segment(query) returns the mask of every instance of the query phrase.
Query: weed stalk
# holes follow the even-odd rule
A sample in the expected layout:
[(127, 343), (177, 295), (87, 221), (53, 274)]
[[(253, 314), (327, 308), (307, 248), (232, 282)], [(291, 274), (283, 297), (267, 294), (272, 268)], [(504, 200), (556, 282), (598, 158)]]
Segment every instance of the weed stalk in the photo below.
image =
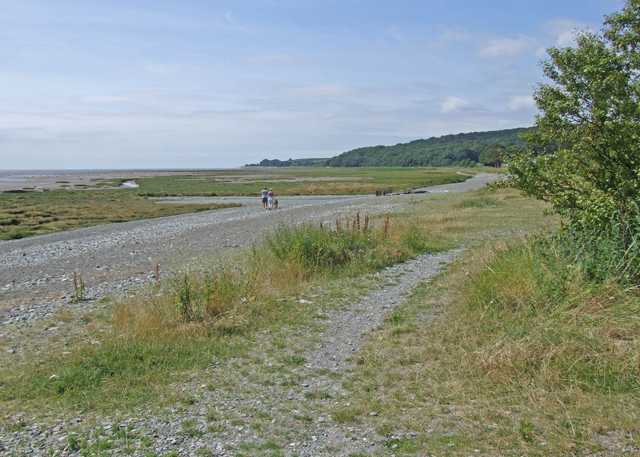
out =
[(83, 278), (74, 271), (73, 277), (74, 297), (72, 300), (73, 303), (78, 303), (83, 300), (84, 295), (85, 291), (85, 284)]
[(383, 243), (386, 239), (388, 234), (389, 222), (389, 215), (387, 212), (383, 227), (382, 239)]

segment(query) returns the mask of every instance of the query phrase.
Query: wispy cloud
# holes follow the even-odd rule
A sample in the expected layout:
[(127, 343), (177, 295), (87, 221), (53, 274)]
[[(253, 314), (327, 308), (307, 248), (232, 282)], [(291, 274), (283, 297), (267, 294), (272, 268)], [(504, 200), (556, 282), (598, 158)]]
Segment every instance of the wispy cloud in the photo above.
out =
[(470, 111), (474, 110), (473, 105), (469, 102), (463, 99), (455, 97), (448, 97), (448, 98), (440, 102), (441, 110), (444, 114), (454, 113), (462, 111)]
[(223, 15), (216, 21), (218, 26), (225, 28), (230, 28), (245, 32), (250, 30), (245, 26), (236, 21), (231, 11), (228, 11)]
[(507, 108), (511, 111), (520, 111), (531, 110), (536, 108), (535, 101), (531, 95), (512, 95), (509, 100), (507, 104)]
[(144, 101), (154, 100), (158, 98), (160, 94), (153, 92), (136, 92), (132, 93), (112, 94), (101, 94), (87, 95), (81, 98), (83, 101), (88, 103), (105, 104), (117, 104)]
[(534, 51), (537, 47), (537, 38), (521, 35), (517, 38), (501, 37), (488, 38), (477, 52), (477, 57), (488, 59), (495, 59), (514, 58)]
[(445, 48), (449, 46), (454, 43), (462, 43), (470, 41), (473, 39), (473, 34), (465, 31), (456, 30), (452, 30), (447, 28), (442, 28), (442, 32), (436, 39), (428, 41), (426, 44), (427, 48), (432, 49), (436, 49)]

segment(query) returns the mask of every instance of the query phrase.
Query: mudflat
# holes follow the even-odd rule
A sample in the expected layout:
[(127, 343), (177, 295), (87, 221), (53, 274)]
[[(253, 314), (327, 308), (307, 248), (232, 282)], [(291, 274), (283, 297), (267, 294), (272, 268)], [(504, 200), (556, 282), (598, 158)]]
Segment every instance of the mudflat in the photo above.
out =
[(0, 192), (5, 191), (28, 190), (50, 190), (81, 185), (85, 185), (89, 186), (94, 185), (98, 182), (116, 179), (135, 180), (136, 178), (177, 175), (191, 173), (186, 171), (168, 170), (159, 171), (149, 170), (89, 170), (67, 171), (62, 170), (60, 171), (10, 171), (0, 172)]

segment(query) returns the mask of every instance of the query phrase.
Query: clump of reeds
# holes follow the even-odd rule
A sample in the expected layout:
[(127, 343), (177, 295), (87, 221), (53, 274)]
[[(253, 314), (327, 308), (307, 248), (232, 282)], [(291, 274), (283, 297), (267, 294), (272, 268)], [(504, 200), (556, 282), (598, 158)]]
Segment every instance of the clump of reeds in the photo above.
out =
[(336, 219), (334, 230), (328, 230), (321, 224), (317, 227), (307, 223), (296, 227), (281, 225), (266, 237), (266, 245), (269, 251), (280, 262), (291, 264), (299, 263), (307, 276), (321, 272), (331, 272), (343, 271), (347, 268), (355, 268), (359, 273), (393, 263), (389, 251), (399, 252), (404, 246), (393, 246), (386, 243), (391, 223), (387, 215), (381, 228), (375, 229), (371, 223), (369, 215), (364, 215), (364, 221), (361, 221), (360, 213), (356, 211), (354, 215)]

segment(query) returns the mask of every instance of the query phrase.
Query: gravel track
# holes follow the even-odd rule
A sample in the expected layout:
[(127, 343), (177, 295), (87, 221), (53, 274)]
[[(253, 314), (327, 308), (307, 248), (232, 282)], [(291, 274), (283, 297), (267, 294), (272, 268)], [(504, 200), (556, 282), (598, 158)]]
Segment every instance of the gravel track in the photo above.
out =
[[(253, 449), (249, 455), (264, 455), (258, 449), (278, 443), (287, 455), (324, 456), (358, 453), (388, 455), (384, 441), (366, 421), (351, 427), (317, 411), (327, 410), (327, 402), (342, 400), (348, 395), (341, 387), (340, 378), (350, 367), (349, 357), (365, 342), (369, 333), (381, 325), (386, 314), (402, 304), (405, 295), (437, 273), (460, 252), (456, 251), (439, 255), (424, 255), (380, 273), (380, 289), (326, 317), (318, 341), (307, 342), (303, 365), (285, 370), (286, 376), (297, 379), (293, 385), (283, 381), (283, 373), (254, 372), (250, 360), (233, 360), (196, 374), (182, 389), (199, 401), (184, 408), (112, 418), (60, 418), (56, 426), (36, 424), (16, 432), (0, 431), (0, 452), (45, 455), (50, 449), (59, 450), (61, 455), (76, 455), (68, 445), (69, 434), (78, 434), (96, 440), (98, 435), (117, 438), (119, 430), (134, 430), (138, 445), (143, 438), (155, 444), (148, 448), (161, 455), (174, 451), (181, 455), (242, 455), (241, 449)], [(344, 212), (391, 213), (409, 204), (403, 197), (362, 197), (281, 197), (278, 211), (264, 211), (258, 199), (239, 199), (245, 207), (97, 227), (15, 241), (0, 243), (0, 309), (0, 330), (32, 325), (38, 319), (52, 315), (57, 308), (68, 306), (91, 308), (101, 296), (123, 294), (153, 280), (156, 262), (160, 263), (163, 276), (173, 270), (198, 267), (202, 255), (250, 245), (259, 241), (265, 231), (280, 223), (331, 222)], [(481, 187), (492, 175), (482, 174), (464, 183), (425, 189), (429, 192), (459, 192)], [(89, 301), (70, 306), (72, 275), (76, 271), (86, 280)], [(206, 379), (223, 375), (231, 388), (211, 392), (204, 390)], [(262, 351), (263, 366), (282, 366), (278, 358)], [(213, 410), (220, 417), (221, 429), (214, 432), (208, 427)], [(108, 452), (114, 455), (124, 452), (125, 444)], [(262, 418), (257, 428), (255, 416)]]

